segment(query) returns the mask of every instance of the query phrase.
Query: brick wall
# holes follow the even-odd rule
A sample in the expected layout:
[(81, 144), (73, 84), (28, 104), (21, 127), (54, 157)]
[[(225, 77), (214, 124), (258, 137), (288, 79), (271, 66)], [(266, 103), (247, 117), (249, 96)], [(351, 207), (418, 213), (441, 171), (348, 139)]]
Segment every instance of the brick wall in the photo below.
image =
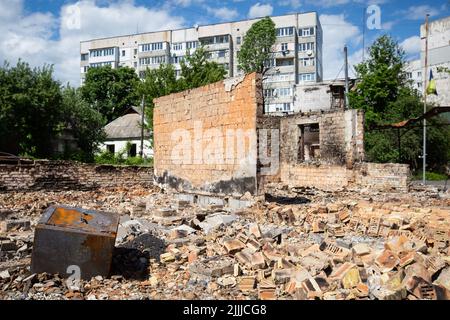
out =
[(364, 161), (364, 115), (362, 111), (354, 110), (339, 110), (326, 112), (300, 113), (281, 118), (280, 130), (281, 138), (281, 163), (298, 163), (298, 155), (300, 131), (299, 126), (317, 123), (319, 125), (320, 149), (320, 163), (346, 165), (350, 168), (355, 162)]
[[(259, 89), (261, 85), (261, 77), (254, 73), (243, 77), (236, 77), (202, 87), (162, 97), (154, 100), (155, 105), (154, 114), (154, 165), (155, 181), (159, 184), (180, 190), (212, 192), (222, 194), (241, 194), (247, 192), (256, 193), (256, 120), (257, 110), (262, 102)], [(238, 152), (238, 144), (245, 140), (245, 147), (242, 154)], [(249, 134), (243, 139), (238, 139), (235, 135), (240, 131)]]
[(40, 160), (33, 163), (16, 165), (10, 164), (0, 164), (0, 191), (24, 190), (85, 190), (106, 187), (127, 187), (140, 185), (143, 186), (148, 186), (153, 184), (153, 167), (98, 165), (85, 164), (67, 161), (54, 161)]
[(357, 189), (366, 188), (379, 191), (390, 191), (394, 190), (401, 191), (407, 191), (409, 182), (409, 166), (402, 164), (392, 164), (360, 163), (356, 164), (350, 169), (344, 166), (340, 165), (319, 164), (315, 165), (311, 164), (287, 164), (285, 163), (281, 165), (281, 182), (288, 185), (293, 186), (315, 187), (319, 189), (333, 191), (344, 188), (353, 189)]
[(371, 163), (361, 163), (356, 166), (357, 174), (355, 177), (355, 184), (379, 190), (389, 190), (394, 189), (406, 191), (408, 189), (409, 177), (410, 173), (408, 165), (402, 164), (393, 164), (389, 163), (385, 164)]

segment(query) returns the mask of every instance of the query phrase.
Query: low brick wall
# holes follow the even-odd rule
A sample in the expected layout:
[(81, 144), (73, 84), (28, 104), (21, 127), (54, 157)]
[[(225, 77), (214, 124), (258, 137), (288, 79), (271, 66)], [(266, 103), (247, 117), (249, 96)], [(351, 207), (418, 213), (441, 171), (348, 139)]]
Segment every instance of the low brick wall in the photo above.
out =
[(0, 191), (17, 191), (40, 190), (89, 190), (98, 188), (119, 187), (144, 186), (149, 186), (153, 184), (153, 167), (126, 166), (98, 165), (86, 164), (68, 161), (56, 161), (38, 160), (33, 163), (16, 165), (12, 164), (0, 164)]
[(319, 189), (332, 191), (344, 188), (352, 189), (367, 188), (380, 191), (389, 191), (393, 190), (404, 191), (408, 191), (409, 177), (410, 173), (408, 165), (387, 163), (388, 164), (366, 163), (357, 163), (351, 170), (344, 166), (320, 164), (287, 164), (285, 163), (281, 165), (281, 182), (293, 186), (315, 187)]
[(408, 187), (410, 171), (408, 165), (387, 163), (386, 164), (370, 163), (360, 163), (355, 168), (357, 173), (355, 181), (356, 185), (364, 186), (379, 190), (385, 190), (385, 191), (394, 189), (399, 190), (406, 191)]

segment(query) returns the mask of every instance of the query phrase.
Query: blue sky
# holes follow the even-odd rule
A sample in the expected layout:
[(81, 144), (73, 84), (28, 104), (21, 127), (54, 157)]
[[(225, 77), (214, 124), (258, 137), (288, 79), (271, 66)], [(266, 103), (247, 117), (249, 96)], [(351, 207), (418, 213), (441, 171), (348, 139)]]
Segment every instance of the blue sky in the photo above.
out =
[(382, 33), (389, 33), (403, 46), (409, 58), (416, 58), (420, 50), (419, 30), (426, 13), (430, 14), (432, 21), (450, 15), (450, 0), (425, 1), (417, 0), (282, 0), (275, 1), (267, 0), (254, 1), (236, 0), (171, 0), (167, 1), (125, 0), (47, 0), (0, 0), (0, 60), (7, 60), (14, 64), (19, 57), (37, 66), (47, 63), (55, 65), (55, 76), (64, 83), (68, 81), (73, 85), (79, 85), (79, 41), (93, 38), (182, 27), (245, 19), (249, 17), (313, 11), (318, 12), (324, 31), (324, 73), (326, 78), (336, 78), (341, 66), (343, 45), (348, 43), (351, 65), (360, 62), (362, 57), (363, 14), (368, 5), (376, 4), (381, 10), (381, 29), (365, 30), (365, 41), (367, 46)]

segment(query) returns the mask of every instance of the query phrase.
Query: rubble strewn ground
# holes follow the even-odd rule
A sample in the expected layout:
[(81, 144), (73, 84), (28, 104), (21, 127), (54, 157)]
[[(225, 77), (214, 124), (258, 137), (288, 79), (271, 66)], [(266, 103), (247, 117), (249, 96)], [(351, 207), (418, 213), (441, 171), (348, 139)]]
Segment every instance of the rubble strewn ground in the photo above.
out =
[[(30, 192), (11, 192), (0, 194), (0, 221), (2, 228), (0, 235), (0, 299), (270, 299), (450, 299), (450, 195), (431, 187), (413, 190), (408, 193), (379, 193), (360, 191), (325, 192), (307, 188), (291, 188), (275, 185), (269, 187), (269, 194), (250, 208), (232, 211), (219, 205), (203, 207), (181, 200), (156, 188), (113, 189), (92, 191)], [(29, 270), (33, 240), (33, 230), (43, 211), (53, 203), (121, 213), (121, 221), (118, 232), (111, 276), (107, 278), (97, 277), (81, 282), (80, 289), (69, 288), (62, 276), (45, 274), (31, 274)]]

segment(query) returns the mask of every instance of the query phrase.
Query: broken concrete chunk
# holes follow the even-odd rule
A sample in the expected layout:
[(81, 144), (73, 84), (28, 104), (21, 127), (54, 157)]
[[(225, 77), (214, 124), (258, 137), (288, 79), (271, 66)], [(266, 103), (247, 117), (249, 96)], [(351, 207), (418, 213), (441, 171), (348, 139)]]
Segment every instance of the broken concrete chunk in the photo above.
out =
[(220, 226), (224, 225), (228, 225), (236, 221), (237, 217), (238, 216), (232, 215), (226, 215), (218, 213), (216, 214), (208, 215), (203, 222), (199, 223), (199, 225), (203, 230), (206, 233), (208, 233), (214, 229), (219, 227)]
[(0, 231), (3, 232), (8, 232), (14, 230), (18, 230), (20, 229), (26, 231), (26, 230), (30, 230), (30, 222), (29, 220), (21, 219), (7, 219), (7, 220), (0, 222)]
[(371, 249), (367, 244), (363, 243), (358, 243), (352, 247), (352, 249), (356, 255), (361, 256), (366, 255), (370, 253), (371, 253)]

